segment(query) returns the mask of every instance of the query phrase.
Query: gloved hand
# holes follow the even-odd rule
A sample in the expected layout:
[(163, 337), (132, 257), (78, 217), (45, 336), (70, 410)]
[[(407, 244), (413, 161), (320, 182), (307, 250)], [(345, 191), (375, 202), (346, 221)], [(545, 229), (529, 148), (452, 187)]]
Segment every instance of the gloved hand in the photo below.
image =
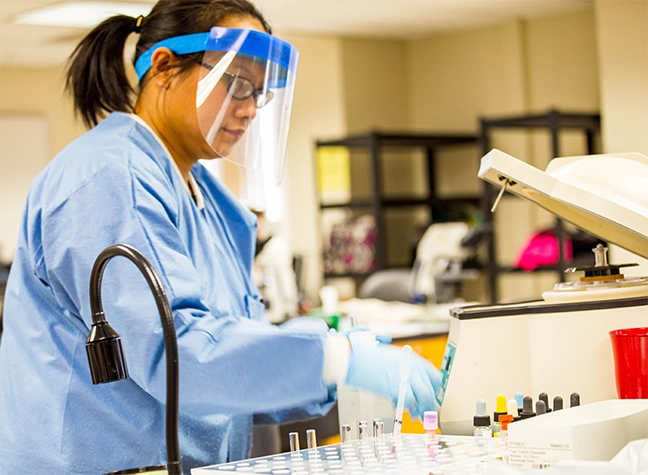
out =
[[(351, 351), (346, 381), (347, 385), (367, 390), (391, 399), (394, 405), (397, 405), (400, 381), (400, 356), (401, 348), (394, 346), (363, 341), (350, 337)], [(412, 418), (422, 418), (425, 411), (437, 410), (437, 406), (435, 394), (437, 389), (441, 384), (441, 373), (432, 364), (417, 354), (413, 352), (410, 376), (407, 385), (404, 405)]]
[[(341, 332), (341, 334), (349, 338), (349, 335), (353, 333), (358, 332), (371, 331), (367, 325), (355, 325), (348, 329)], [(391, 335), (384, 334), (386, 335), (374, 335), (376, 341), (380, 343), (384, 343), (386, 344), (391, 343), (392, 339)], [(332, 332), (336, 330), (331, 329)]]

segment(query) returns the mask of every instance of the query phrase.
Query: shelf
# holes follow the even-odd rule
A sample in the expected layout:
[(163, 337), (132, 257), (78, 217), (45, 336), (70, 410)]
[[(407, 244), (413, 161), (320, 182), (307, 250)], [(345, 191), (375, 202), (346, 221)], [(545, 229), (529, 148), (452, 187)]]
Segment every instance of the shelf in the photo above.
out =
[[(388, 239), (402, 244), (405, 234), (411, 241), (412, 232), (409, 227), (420, 226), (414, 219), (405, 218), (405, 228), (401, 217), (396, 225), (388, 214), (389, 210), (419, 209), (424, 208), (428, 211), (431, 220), (443, 215), (446, 220), (461, 215), (456, 205), (467, 204), (478, 207), (481, 200), (479, 195), (444, 197), (438, 196), (436, 188), (436, 163), (438, 150), (450, 147), (478, 146), (479, 142), (477, 135), (461, 133), (448, 133), (430, 134), (370, 131), (370, 132), (333, 140), (317, 140), (316, 147), (342, 146), (351, 149), (365, 149), (368, 154), (350, 155), (351, 169), (356, 171), (351, 176), (351, 190), (354, 190), (354, 180), (358, 180), (362, 191), (354, 194), (362, 198), (353, 199), (347, 202), (322, 202), (318, 205), (321, 211), (333, 209), (349, 208), (355, 210), (365, 210), (375, 218), (375, 240), (374, 245), (375, 271), (390, 267), (389, 259), (395, 262), (402, 259), (402, 255), (394, 256), (393, 247), (389, 247)], [(406, 196), (412, 188), (403, 188), (399, 190), (402, 195), (386, 195), (384, 191), (385, 179), (392, 178), (384, 175), (384, 156), (392, 151), (389, 147), (397, 147), (417, 149), (416, 154), (408, 155), (408, 160), (421, 160), (425, 175), (422, 184), (426, 188), (416, 189), (417, 196)], [(348, 272), (350, 273), (326, 273), (325, 277), (348, 277), (362, 278), (370, 274)], [(338, 260), (342, 254), (338, 255), (334, 251), (325, 257), (330, 265), (332, 259), (336, 269), (343, 268)], [(473, 157), (478, 158), (478, 148)]]
[[(386, 208), (391, 207), (432, 206), (444, 206), (456, 204), (469, 203), (477, 206), (480, 204), (481, 198), (477, 196), (464, 196), (466, 197), (442, 198), (431, 199), (425, 198), (383, 198), (381, 201), (382, 206)], [(369, 208), (375, 205), (373, 201), (365, 200), (358, 200), (341, 203), (334, 203), (320, 204), (320, 209), (351, 208)]]
[(373, 206), (373, 202), (368, 200), (360, 200), (356, 201), (352, 201), (341, 203), (334, 203), (320, 204), (320, 209), (326, 209), (349, 208), (370, 208)]
[(476, 136), (467, 134), (436, 134), (432, 135), (420, 134), (392, 133), (385, 133), (375, 131), (364, 134), (350, 136), (342, 139), (317, 141), (315, 146), (343, 146), (351, 148), (363, 148), (368, 147), (376, 143), (381, 146), (420, 147), (425, 147), (434, 148), (447, 145), (474, 144), (477, 140)]
[(372, 272), (359, 272), (337, 273), (325, 273), (324, 276), (326, 278), (364, 278), (372, 274), (375, 271), (370, 271)]
[(531, 270), (525, 270), (521, 268), (514, 266), (497, 266), (496, 268), (498, 273), (502, 274), (517, 273), (525, 273), (530, 274), (540, 272), (558, 272), (562, 270), (556, 265), (551, 266), (540, 266), (535, 269)]
[(548, 128), (553, 125), (561, 129), (584, 129), (594, 131), (600, 130), (600, 117), (599, 113), (593, 114), (568, 113), (552, 110), (547, 113), (541, 114), (522, 116), (503, 117), (494, 119), (482, 119), (482, 126), (490, 128)]

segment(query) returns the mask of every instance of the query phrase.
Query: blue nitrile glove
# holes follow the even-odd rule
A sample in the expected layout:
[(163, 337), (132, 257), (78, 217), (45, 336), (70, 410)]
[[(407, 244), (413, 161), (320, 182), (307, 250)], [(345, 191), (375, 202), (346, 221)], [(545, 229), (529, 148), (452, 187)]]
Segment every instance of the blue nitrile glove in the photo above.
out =
[[(351, 349), (348, 371), (345, 384), (367, 390), (391, 399), (394, 405), (397, 404), (400, 380), (400, 356), (401, 348), (395, 346), (361, 341), (350, 336)], [(441, 384), (441, 376), (439, 370), (418, 354), (413, 353), (410, 376), (408, 380), (404, 405), (412, 418), (422, 418), (425, 411), (437, 410), (437, 406), (435, 394), (436, 390)]]
[[(359, 332), (364, 331), (371, 331), (367, 325), (356, 325), (340, 333), (348, 338), (351, 333)], [(392, 339), (391, 335), (384, 334), (382, 335), (374, 335), (375, 339), (380, 343), (384, 343), (386, 344), (391, 343)]]

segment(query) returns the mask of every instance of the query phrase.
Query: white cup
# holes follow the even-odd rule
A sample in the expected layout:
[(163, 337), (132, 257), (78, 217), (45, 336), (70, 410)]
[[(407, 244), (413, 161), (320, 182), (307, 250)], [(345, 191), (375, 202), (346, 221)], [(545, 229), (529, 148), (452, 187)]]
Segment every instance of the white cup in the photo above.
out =
[(332, 286), (324, 286), (320, 288), (319, 294), (321, 301), (322, 312), (326, 315), (333, 315), (337, 314), (338, 310), (339, 293), (336, 287)]

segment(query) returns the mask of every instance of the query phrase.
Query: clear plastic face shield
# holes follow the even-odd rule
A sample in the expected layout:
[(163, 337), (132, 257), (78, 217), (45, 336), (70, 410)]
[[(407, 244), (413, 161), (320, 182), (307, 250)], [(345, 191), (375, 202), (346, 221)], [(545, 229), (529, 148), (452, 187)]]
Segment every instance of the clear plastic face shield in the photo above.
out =
[(280, 184), (283, 174), (285, 154), (295, 82), (298, 53), (294, 47), (282, 40), (266, 33), (254, 30), (213, 27), (210, 32), (171, 38), (158, 43), (141, 55), (135, 65), (140, 79), (150, 67), (152, 54), (158, 47), (166, 47), (177, 54), (183, 54), (204, 51), (200, 66), (196, 97), (197, 120), (203, 136), (216, 155), (245, 168), (272, 170), (276, 185)]

